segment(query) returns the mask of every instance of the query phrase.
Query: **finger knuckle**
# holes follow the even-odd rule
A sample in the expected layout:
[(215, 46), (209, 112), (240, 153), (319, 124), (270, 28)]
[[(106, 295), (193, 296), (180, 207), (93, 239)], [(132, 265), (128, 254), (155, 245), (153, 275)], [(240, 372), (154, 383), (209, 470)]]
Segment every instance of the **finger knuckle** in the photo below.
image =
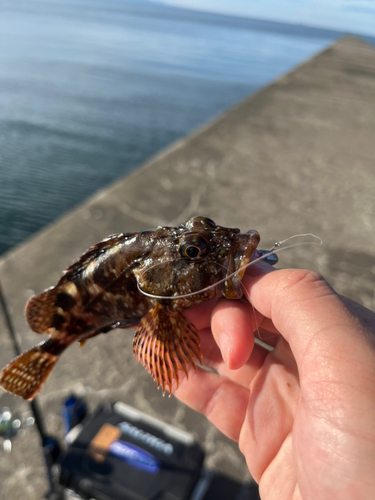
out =
[(301, 287), (317, 288), (322, 286), (327, 287), (328, 285), (324, 278), (320, 274), (310, 270), (298, 269), (294, 269), (288, 271), (283, 280), (281, 281), (280, 286), (285, 291), (289, 289), (295, 289)]

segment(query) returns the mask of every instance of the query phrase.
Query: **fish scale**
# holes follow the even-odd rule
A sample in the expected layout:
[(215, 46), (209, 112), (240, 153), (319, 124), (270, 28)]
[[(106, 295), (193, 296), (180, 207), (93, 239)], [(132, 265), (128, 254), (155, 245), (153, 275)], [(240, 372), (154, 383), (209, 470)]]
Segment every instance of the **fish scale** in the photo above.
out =
[(242, 297), (241, 282), (245, 268), (257, 247), (260, 237), (255, 229), (242, 234), (238, 228), (226, 228), (218, 225), (209, 218), (196, 216), (175, 227), (162, 227), (137, 233), (124, 233), (112, 235), (90, 248), (66, 270), (55, 286), (31, 298), (26, 306), (26, 319), (31, 329), (40, 334), (47, 334), (50, 338), (17, 357), (0, 372), (0, 387), (31, 401), (42, 388), (62, 353), (75, 341), (83, 345), (85, 341), (110, 330), (136, 327), (133, 345), (134, 356), (149, 372), (163, 392), (172, 392), (173, 380), (179, 385), (179, 372), (183, 371), (188, 376), (189, 366), (196, 368), (194, 359), (201, 363), (202, 357), (197, 329), (183, 316), (182, 311), (216, 297), (238, 299)]

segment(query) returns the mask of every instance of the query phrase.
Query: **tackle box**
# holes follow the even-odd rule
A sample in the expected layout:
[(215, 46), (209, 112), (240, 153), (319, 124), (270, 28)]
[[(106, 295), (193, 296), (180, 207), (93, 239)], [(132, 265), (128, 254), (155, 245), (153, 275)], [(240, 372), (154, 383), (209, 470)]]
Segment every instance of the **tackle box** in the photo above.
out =
[(201, 475), (204, 456), (203, 450), (195, 441), (192, 435), (146, 415), (122, 403), (117, 403), (112, 406), (100, 408), (94, 416), (85, 421), (79, 433), (59, 460), (57, 468), (58, 483), (65, 489), (65, 499), (104, 500), (189, 500)]

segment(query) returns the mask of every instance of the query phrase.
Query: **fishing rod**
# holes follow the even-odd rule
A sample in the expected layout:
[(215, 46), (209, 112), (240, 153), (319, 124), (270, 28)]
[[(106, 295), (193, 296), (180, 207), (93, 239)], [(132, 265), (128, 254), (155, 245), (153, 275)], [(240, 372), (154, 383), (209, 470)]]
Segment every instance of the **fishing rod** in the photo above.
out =
[[(47, 471), (47, 475), (50, 489), (50, 493), (54, 493), (55, 486), (53, 481), (51, 468), (60, 451), (60, 450), (57, 440), (47, 434), (44, 423), (40, 406), (36, 397), (31, 401), (27, 401), (33, 415), (37, 430), (39, 434)], [(10, 336), (16, 355), (20, 355), (22, 351), (16, 332), (2, 287), (0, 281), (0, 305), (4, 315), (6, 326)]]

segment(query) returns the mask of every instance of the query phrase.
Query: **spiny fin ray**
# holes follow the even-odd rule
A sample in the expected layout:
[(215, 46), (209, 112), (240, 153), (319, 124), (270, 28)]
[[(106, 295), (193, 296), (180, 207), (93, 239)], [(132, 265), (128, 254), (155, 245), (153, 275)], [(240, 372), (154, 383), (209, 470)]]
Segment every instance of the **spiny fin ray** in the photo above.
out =
[(188, 377), (188, 366), (192, 365), (196, 371), (195, 358), (201, 363), (202, 356), (200, 348), (199, 336), (194, 326), (179, 312), (170, 312), (157, 303), (142, 319), (135, 333), (133, 344), (133, 353), (137, 360), (148, 370), (152, 377), (162, 389), (164, 394), (167, 389), (170, 394), (172, 390), (173, 379), (176, 381), (176, 389), (179, 385), (179, 370), (183, 371)]

